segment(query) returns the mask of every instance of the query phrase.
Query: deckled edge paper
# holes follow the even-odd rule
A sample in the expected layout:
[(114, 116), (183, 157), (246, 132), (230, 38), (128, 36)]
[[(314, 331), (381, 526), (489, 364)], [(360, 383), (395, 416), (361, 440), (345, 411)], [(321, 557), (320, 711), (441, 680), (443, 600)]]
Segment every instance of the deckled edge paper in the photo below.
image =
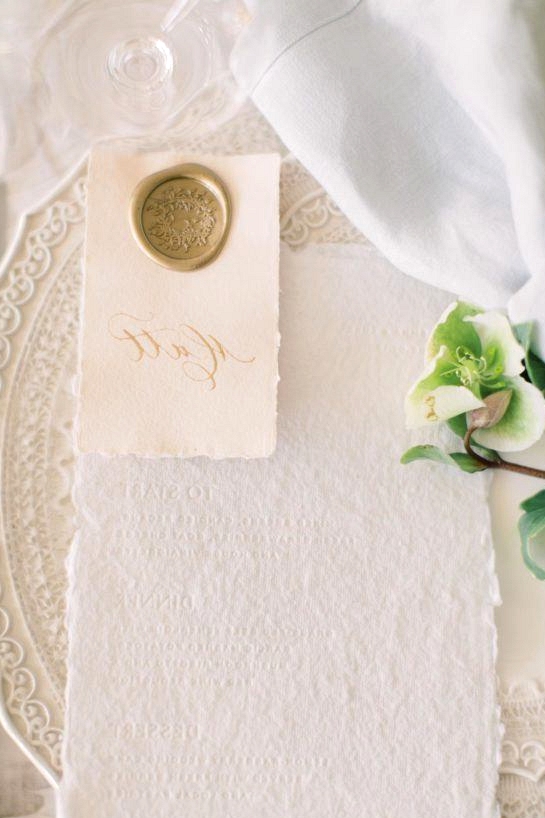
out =
[[(274, 451), (276, 440), (276, 395), (278, 376), (279, 155), (273, 154), (222, 157), (168, 153), (128, 153), (111, 146), (98, 146), (91, 155), (84, 271), (84, 294), (80, 364), (80, 390), (77, 427), (79, 450), (85, 452), (150, 456), (267, 457)], [(195, 271), (183, 273), (163, 267), (144, 253), (132, 235), (129, 219), (130, 198), (137, 184), (154, 172), (192, 161), (214, 170), (226, 186), (232, 205), (231, 227), (224, 247), (215, 261)]]
[(272, 458), (238, 461), (78, 457), (76, 482), (81, 528), (69, 561), (69, 686), (60, 818), (127, 818), (278, 818), (492, 818), (497, 812), (494, 796), (501, 733), (495, 694), (493, 605), (498, 603), (487, 507), (488, 478), (424, 464), (402, 467), (398, 457), (418, 436), (403, 431), (403, 395), (418, 367), (426, 329), (451, 299), (446, 295), (406, 279), (366, 248), (321, 246), (282, 254), (282, 335), (278, 449)]

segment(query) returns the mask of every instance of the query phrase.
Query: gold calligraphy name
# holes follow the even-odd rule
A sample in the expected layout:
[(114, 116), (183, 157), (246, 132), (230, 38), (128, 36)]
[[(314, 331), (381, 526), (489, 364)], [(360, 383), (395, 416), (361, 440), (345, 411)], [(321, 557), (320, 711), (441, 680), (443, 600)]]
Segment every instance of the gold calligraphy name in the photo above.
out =
[(222, 364), (231, 361), (241, 364), (250, 364), (255, 361), (255, 357), (246, 358), (240, 357), (229, 350), (218, 338), (211, 334), (205, 334), (190, 324), (182, 323), (174, 327), (154, 326), (156, 322), (153, 314), (143, 318), (120, 312), (111, 316), (108, 322), (108, 332), (112, 338), (128, 347), (130, 359), (139, 364), (145, 359), (154, 360), (163, 357), (180, 363), (183, 374), (192, 381), (205, 383), (212, 389), (216, 389), (218, 373)]

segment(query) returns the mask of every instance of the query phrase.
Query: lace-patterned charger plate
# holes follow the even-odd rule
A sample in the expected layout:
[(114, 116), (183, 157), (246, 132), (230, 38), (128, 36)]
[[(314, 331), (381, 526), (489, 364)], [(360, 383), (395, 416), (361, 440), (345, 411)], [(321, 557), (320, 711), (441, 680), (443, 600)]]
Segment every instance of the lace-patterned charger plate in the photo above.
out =
[[(73, 532), (73, 512), (71, 497), (73, 461), (72, 426), (75, 409), (72, 384), (75, 373), (85, 208), (86, 162), (67, 177), (50, 199), (22, 220), (16, 240), (3, 265), (0, 280), (0, 414), (2, 449), (0, 592), (0, 664), (3, 698), (0, 713), (6, 726), (53, 784), (60, 771), (65, 685), (66, 635), (64, 622), (66, 579), (64, 564)], [(189, 126), (153, 144), (148, 142), (143, 148), (176, 148), (188, 153), (241, 153), (274, 150), (284, 153), (281, 190), (281, 231), (283, 240), (295, 248), (310, 241), (364, 241), (311, 177), (288, 155), (272, 130), (250, 104), (217, 132), (188, 136)], [(207, 119), (202, 101), (195, 122)], [(213, 98), (209, 107), (216, 113), (217, 99)]]
[[(22, 220), (16, 239), (0, 270), (0, 430), (2, 450), (0, 576), (0, 720), (54, 786), (61, 772), (66, 653), (65, 610), (66, 574), (64, 564), (73, 533), (72, 483), (74, 458), (72, 428), (75, 409), (72, 385), (75, 375), (85, 207), (86, 162), (66, 178), (51, 198)], [(246, 153), (276, 150), (283, 154), (281, 189), (281, 239), (295, 249), (310, 242), (365, 242), (364, 238), (354, 229), (313, 178), (288, 154), (262, 116), (249, 103), (219, 129), (207, 132), (202, 126), (211, 117), (216, 124), (221, 100), (216, 92), (198, 102), (177, 131), (141, 146), (146, 149), (178, 149), (188, 153)], [(539, 737), (545, 738), (545, 691), (517, 691), (503, 700), (506, 729), (499, 794), (504, 818), (542, 818), (545, 814), (545, 745)]]

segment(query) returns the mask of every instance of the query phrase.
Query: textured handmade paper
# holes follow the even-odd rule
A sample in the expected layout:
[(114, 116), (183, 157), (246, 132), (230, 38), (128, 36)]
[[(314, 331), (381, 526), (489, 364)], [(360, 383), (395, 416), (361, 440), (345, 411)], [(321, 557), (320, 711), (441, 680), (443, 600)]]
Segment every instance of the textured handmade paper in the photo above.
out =
[[(273, 154), (238, 157), (185, 156), (178, 153), (146, 154), (124, 153), (112, 147), (99, 147), (91, 154), (86, 241), (78, 444), (81, 451), (115, 454), (206, 456), (214, 457), (267, 457), (275, 447), (278, 331), (278, 211), (279, 157)], [(225, 247), (214, 262), (189, 274), (165, 269), (142, 252), (131, 232), (129, 218), (130, 197), (137, 184), (150, 174), (191, 160), (215, 170), (226, 186), (232, 203), (232, 223)]]
[(402, 276), (366, 248), (322, 246), (281, 254), (281, 345), (278, 447), (271, 459), (240, 460), (108, 458), (83, 454), (77, 463), (80, 531), (70, 559), (68, 713), (61, 804), (64, 818), (349, 818), (493, 818), (498, 739), (494, 673), (493, 580), (485, 479), (426, 464), (399, 465), (400, 453), (417, 438), (404, 432), (403, 395), (420, 368), (424, 337), (450, 297)]

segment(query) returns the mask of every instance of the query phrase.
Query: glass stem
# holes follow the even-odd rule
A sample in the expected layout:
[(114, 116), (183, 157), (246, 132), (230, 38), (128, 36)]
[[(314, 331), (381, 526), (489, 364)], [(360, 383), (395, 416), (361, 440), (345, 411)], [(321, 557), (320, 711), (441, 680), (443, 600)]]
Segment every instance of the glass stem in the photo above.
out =
[(182, 18), (188, 15), (196, 4), (197, 4), (198, 0), (175, 0), (165, 15), (161, 23), (161, 30), (166, 34), (172, 26)]

